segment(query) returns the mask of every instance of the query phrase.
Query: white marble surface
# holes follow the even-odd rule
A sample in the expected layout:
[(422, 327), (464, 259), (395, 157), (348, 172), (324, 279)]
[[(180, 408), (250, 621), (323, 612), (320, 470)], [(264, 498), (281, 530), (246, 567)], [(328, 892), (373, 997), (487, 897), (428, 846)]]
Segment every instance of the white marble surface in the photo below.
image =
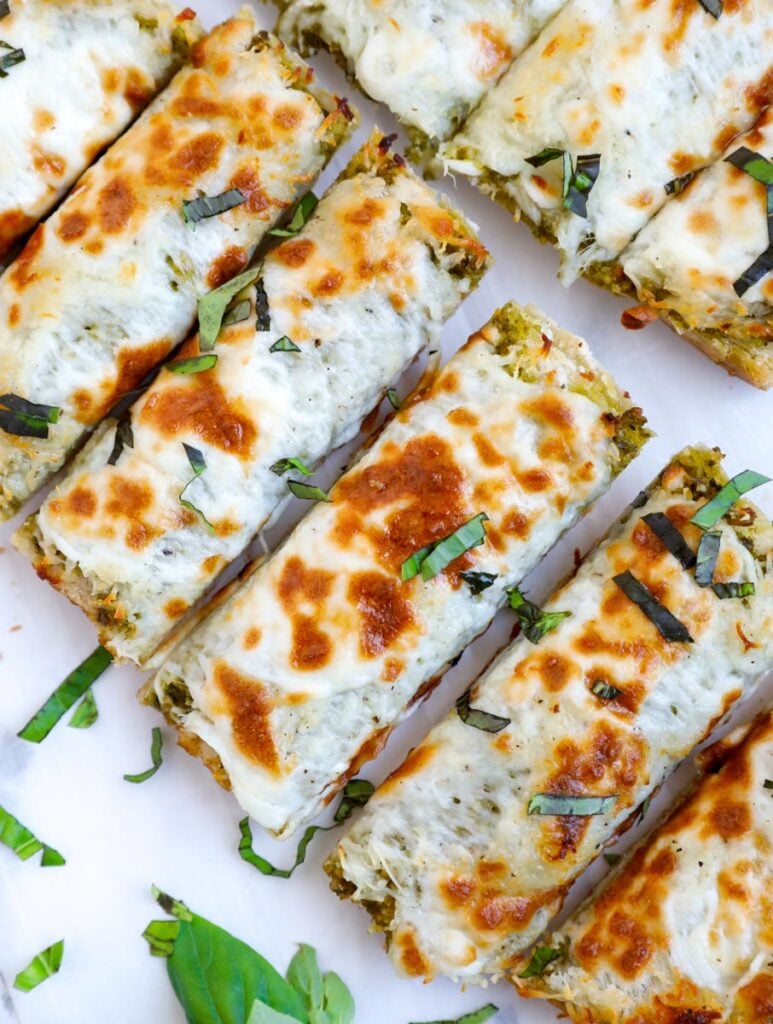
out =
[[(0, 847), (0, 970), (9, 982), (36, 952), (63, 936), (67, 941), (62, 972), (30, 994), (13, 993), (13, 1007), (0, 995), (0, 1020), (36, 1024), (182, 1024), (183, 1017), (169, 986), (162, 961), (150, 957), (140, 934), (157, 911), (149, 892), (154, 882), (249, 942), (283, 970), (299, 940), (316, 946), (324, 967), (337, 969), (356, 995), (358, 1024), (397, 1024), (457, 1016), (491, 999), (499, 1004), (502, 1024), (544, 1024), (558, 1019), (552, 1009), (520, 1000), (504, 983), (483, 993), (440, 981), (425, 986), (396, 977), (361, 911), (336, 901), (319, 867), (335, 835), (317, 837), (305, 866), (289, 881), (262, 876), (237, 857), (239, 809), (200, 764), (175, 747), (167, 729), (163, 767), (151, 781), (137, 787), (123, 782), (123, 772), (139, 772), (149, 765), (150, 730), (159, 719), (134, 698), (143, 676), (129, 667), (111, 668), (94, 688), (101, 718), (90, 730), (80, 731), (61, 723), (40, 747), (17, 740), (15, 734), (65, 674), (95, 647), (94, 632), (81, 613), (37, 578), (8, 542), (15, 523), (0, 528), (0, 802), (67, 857), (66, 867), (41, 869), (34, 860), (22, 863)], [(529, 588), (538, 600), (571, 565), (573, 548), (585, 550), (678, 447), (694, 441), (722, 446), (731, 473), (751, 466), (773, 476), (773, 398), (731, 378), (658, 324), (632, 335), (618, 325), (623, 303), (581, 282), (567, 292), (556, 282), (554, 252), (535, 243), (524, 228), (466, 184), (440, 183), (477, 223), (498, 264), (443, 334), (445, 358), (507, 298), (536, 303), (563, 325), (586, 337), (599, 357), (644, 408), (658, 435), (583, 523), (571, 533), (535, 573)], [(439, 717), (509, 633), (506, 615), (465, 656), (433, 696), (393, 737), (386, 751), (365, 773), (378, 782)], [(347, 92), (364, 113), (360, 141), (375, 122), (392, 131), (389, 114), (364, 101), (325, 57), (315, 59), (322, 83)], [(258, 833), (258, 850), (281, 863), (293, 860), (294, 842), (279, 844)], [(198, 7), (207, 24), (237, 8), (236, 0), (200, 0)], [(298, 502), (268, 539), (274, 540), (301, 511)], [(351, 144), (322, 179), (327, 184), (355, 146)], [(762, 506), (773, 511), (773, 485), (758, 493)], [(347, 458), (341, 452), (328, 463), (329, 479)], [(659, 796), (649, 822), (673, 793), (673, 785)], [(262, 24), (272, 25), (273, 9), (259, 5)], [(769, 684), (755, 702), (773, 697)], [(585, 880), (602, 873), (603, 862)]]

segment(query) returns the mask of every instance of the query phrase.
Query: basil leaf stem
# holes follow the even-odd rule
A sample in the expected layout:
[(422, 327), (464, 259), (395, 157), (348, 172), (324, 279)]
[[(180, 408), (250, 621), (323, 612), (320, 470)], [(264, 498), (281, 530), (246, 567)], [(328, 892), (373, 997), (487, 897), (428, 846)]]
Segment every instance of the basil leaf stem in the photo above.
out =
[(59, 971), (63, 959), (64, 947), (64, 939), (56, 942), (36, 955), (27, 967), (17, 974), (14, 983), (14, 988), (23, 992), (30, 991)]
[(49, 426), (58, 422), (61, 411), (60, 407), (31, 402), (12, 393), (0, 395), (0, 429), (15, 436), (30, 437), (44, 439), (49, 436)]
[(30, 742), (39, 743), (47, 736), (57, 723), (87, 691), (112, 662), (112, 654), (101, 645), (63, 680), (43, 705), (18, 734), (19, 737)]
[(527, 810), (528, 815), (534, 814), (556, 816), (593, 816), (605, 814), (613, 809), (618, 799), (617, 795), (599, 796), (590, 796), (563, 794), (537, 793), (530, 798)]
[(310, 191), (303, 196), (297, 205), (291, 219), (285, 228), (274, 228), (268, 232), (269, 235), (279, 237), (293, 237), (299, 233), (317, 206), (318, 200), (314, 193)]
[(138, 784), (145, 782), (153, 776), (158, 770), (162, 764), (162, 756), (163, 736), (159, 727), (154, 727), (152, 731), (151, 746), (151, 753), (152, 767), (138, 774), (124, 774), (124, 780), (131, 783)]
[(216, 216), (231, 209), (243, 204), (246, 200), (246, 196), (238, 189), (234, 188), (213, 197), (202, 196), (192, 200), (184, 200), (182, 204), (182, 213), (185, 223), (195, 224), (204, 219)]
[(693, 639), (686, 626), (658, 601), (648, 588), (629, 571), (613, 576), (613, 581), (633, 603), (637, 605), (646, 617), (651, 621), (666, 640), (692, 643)]
[(524, 635), (531, 643), (536, 644), (548, 633), (555, 629), (562, 620), (571, 616), (572, 612), (546, 612), (524, 597), (519, 588), (515, 587), (507, 591), (508, 602), (511, 609), (514, 610), (519, 621)]
[(58, 851), (39, 840), (33, 833), (8, 811), (0, 806), (0, 842), (14, 852), (20, 860), (25, 861), (42, 850), (41, 867), (56, 866), (61, 866), (66, 863), (65, 859)]
[(667, 515), (661, 512), (653, 512), (643, 516), (642, 520), (662, 542), (667, 549), (681, 564), (686, 569), (690, 569), (696, 562), (696, 555), (686, 542), (680, 531), (675, 527)]
[(199, 298), (198, 303), (199, 333), (199, 344), (200, 352), (205, 353), (210, 352), (214, 347), (221, 329), (226, 311), (232, 300), (242, 289), (255, 282), (260, 275), (261, 267), (256, 267), (247, 270), (219, 287)]
[(198, 449), (183, 442), (183, 447), (194, 475), (186, 484), (181, 492), (178, 499), (181, 505), (198, 516), (202, 521), (210, 532), (215, 533), (215, 528), (200, 509), (184, 496), (189, 487), (199, 478), (206, 469), (206, 462), (202, 452)]
[(465, 724), (483, 731), (494, 734), (498, 733), (511, 724), (511, 718), (499, 716), (470, 706), (470, 692), (466, 691), (456, 702), (456, 708), (458, 716)]
[(481, 512), (469, 520), (448, 536), (421, 549), (403, 562), (401, 568), (401, 579), (406, 582), (420, 573), (425, 582), (435, 577), (446, 568), (449, 564), (468, 551), (485, 543), (486, 536), (484, 524), (489, 518), (485, 512)]
[(710, 501), (705, 504), (691, 517), (690, 522), (704, 530), (708, 530), (727, 514), (736, 502), (747, 492), (769, 482), (771, 478), (751, 470), (745, 470), (732, 478), (724, 485)]

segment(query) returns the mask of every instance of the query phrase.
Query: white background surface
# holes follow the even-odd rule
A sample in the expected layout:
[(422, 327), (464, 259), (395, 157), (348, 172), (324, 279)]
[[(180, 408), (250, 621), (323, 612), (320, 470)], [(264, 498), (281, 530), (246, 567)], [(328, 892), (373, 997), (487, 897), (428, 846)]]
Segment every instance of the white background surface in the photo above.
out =
[[(464, 992), (446, 980), (426, 985), (396, 977), (383, 951), (381, 937), (367, 933), (367, 915), (331, 895), (319, 866), (335, 840), (335, 833), (316, 837), (305, 864), (290, 881), (264, 877), (237, 857), (239, 808), (202, 766), (176, 747), (166, 726), (163, 768), (143, 785), (126, 784), (121, 775), (150, 767), (150, 731), (161, 719), (135, 699), (143, 675), (130, 667), (111, 668), (95, 686), (100, 720), (88, 731), (67, 728), (66, 718), (39, 747), (19, 740), (14, 735), (66, 674), (96, 646), (94, 631), (83, 615), (37, 577), (9, 544), (15, 521), (0, 530), (0, 803), (68, 858), (66, 867), (40, 869), (37, 857), (23, 864), (0, 847), (0, 970), (9, 982), (36, 952), (62, 937), (67, 941), (62, 972), (28, 995), (15, 993), (4, 1013), (19, 1024), (182, 1024), (184, 1018), (171, 991), (162, 960), (149, 957), (141, 932), (158, 911), (149, 894), (153, 882), (248, 942), (283, 970), (300, 940), (316, 946), (323, 968), (337, 970), (351, 987), (357, 1003), (357, 1024), (399, 1024), (459, 1016), (492, 998), (501, 1008), (497, 1024), (545, 1024), (558, 1018), (551, 1008), (520, 1000), (506, 984)], [(632, 334), (618, 326), (624, 303), (580, 281), (567, 292), (555, 280), (557, 256), (464, 182), (439, 184), (480, 227), (482, 238), (496, 258), (496, 266), (444, 331), (444, 359), (506, 299), (536, 303), (558, 322), (588, 339), (597, 356), (643, 407), (657, 435), (586, 520), (559, 545), (526, 585), (537, 600), (571, 567), (573, 548), (587, 548), (678, 447), (699, 441), (723, 448), (731, 474), (750, 466), (773, 476), (773, 398), (731, 378), (659, 324)], [(393, 737), (385, 753), (363, 773), (378, 782), (438, 719), (506, 637), (512, 624), (505, 613), (491, 631), (473, 646), (432, 697)], [(365, 101), (326, 56), (313, 59), (321, 84), (345, 93), (361, 108), (363, 127), (321, 179), (326, 186), (374, 122), (390, 132), (395, 126), (388, 112)], [(256, 828), (256, 848), (278, 864), (292, 863), (296, 841), (272, 842)], [(234, 0), (198, 0), (197, 9), (208, 26), (237, 8)], [(651, 825), (674, 791), (673, 785), (657, 799), (645, 825)], [(771, 694), (773, 680), (737, 717), (744, 719)], [(298, 502), (268, 539), (273, 544), (302, 508)], [(773, 511), (773, 484), (757, 495), (766, 511)], [(345, 452), (328, 461), (327, 479), (345, 462)], [(260, 6), (258, 17), (267, 28), (273, 24), (273, 9)], [(602, 860), (587, 877), (598, 878), (606, 867)]]

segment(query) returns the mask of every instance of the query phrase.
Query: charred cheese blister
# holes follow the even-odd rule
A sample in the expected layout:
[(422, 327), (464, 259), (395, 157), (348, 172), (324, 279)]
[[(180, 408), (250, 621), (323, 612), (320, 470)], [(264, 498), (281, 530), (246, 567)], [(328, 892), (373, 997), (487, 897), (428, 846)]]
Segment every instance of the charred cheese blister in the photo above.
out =
[[(489, 257), (468, 224), (415, 175), (377, 130), (328, 192), (300, 232), (277, 247), (261, 264), (259, 278), (232, 301), (242, 319), (222, 329), (214, 349), (216, 364), (203, 372), (179, 373), (174, 368), (200, 354), (198, 336), (188, 342), (122, 422), (106, 424), (78, 458), (69, 474), (22, 530), (18, 542), (30, 552), (37, 571), (58, 586), (100, 624), (102, 641), (117, 655), (141, 662), (290, 495), (287, 478), (303, 476), (285, 459), (299, 459), (306, 468), (355, 435), (363, 418), (380, 402), (388, 385), (429, 343), (437, 342), (442, 324), (485, 272)], [(202, 515), (182, 506), (180, 496), (192, 475), (184, 444), (200, 449), (207, 468), (186, 494)], [(117, 437), (129, 428), (133, 437), (110, 463)], [(283, 351), (281, 338), (295, 347)]]
[(512, 976), (521, 994), (551, 999), (577, 1024), (671, 1024), (678, 1021), (712, 1024), (768, 1024), (773, 1010), (773, 712), (761, 715), (743, 740), (735, 744), (733, 734), (703, 753), (710, 769), (687, 799), (658, 829), (619, 863), (607, 882), (557, 931), (540, 942), (560, 953), (540, 977), (518, 978), (528, 967), (523, 961)]
[(44, 217), (102, 149), (118, 136), (180, 66), (200, 32), (192, 11), (158, 0), (9, 0), (5, 16), (0, 15), (0, 99), (3, 111), (3, 139), (0, 148), (0, 265), (12, 244)]
[(414, 156), (428, 156), (440, 140), (448, 139), (508, 67), (514, 55), (522, 50), (563, 4), (562, 0), (365, 0), (280, 0), (281, 14), (276, 28), (280, 37), (303, 52), (324, 44), (371, 97), (386, 104), (405, 126), (414, 144)]
[(773, 45), (773, 8), (768, 0), (726, 3), (719, 18), (712, 17), (698, 0), (675, 4), (672, 0), (570, 0), (487, 96), (457, 136), (440, 150), (449, 171), (471, 176), (479, 187), (530, 224), (538, 237), (555, 241), (561, 254), (561, 276), (567, 284), (582, 272), (603, 280), (607, 266), (667, 200), (666, 186), (673, 180), (718, 158), (734, 135), (752, 125), (771, 96), (770, 52)]
[[(505, 599), (505, 589), (529, 572), (556, 540), (606, 488), (647, 437), (641, 415), (592, 358), (585, 343), (533, 310), (508, 305), (499, 312), (396, 417), (332, 490), (329, 502), (317, 504), (279, 549), (173, 651), (151, 685), (149, 695), (180, 730), (182, 745), (201, 755), (257, 822), (286, 836), (316, 812), (360, 765), (377, 754), (393, 726), (434, 686), (446, 665), (486, 628)], [(424, 548), (443, 540), (483, 513), (488, 517), (483, 540), (430, 579), (405, 578), (404, 564)], [(460, 572), (494, 573), (492, 585), (476, 595)]]
[[(715, 583), (743, 580), (755, 584), (752, 597), (720, 599), (711, 587), (702, 587), (643, 520), (650, 512), (662, 514), (694, 552), (701, 532), (688, 520), (725, 481), (717, 454), (702, 448), (682, 451), (549, 601), (544, 611), (569, 613), (535, 644), (521, 634), (472, 688), (468, 706), (508, 723), (491, 733), (454, 712), (436, 726), (377, 792), (327, 864), (334, 890), (364, 906), (387, 937), (390, 958), (401, 973), (429, 978), (440, 975), (477, 981), (506, 972), (515, 958), (534, 942), (560, 907), (570, 885), (676, 765), (709, 731), (717, 720), (773, 665), (773, 526), (759, 510), (742, 498), (716, 529), (722, 538), (714, 571)], [(668, 640), (614, 579), (629, 571), (689, 634), (690, 640)]]
[[(647, 225), (621, 256), (618, 264), (636, 288), (639, 300), (645, 305), (624, 313), (623, 322), (628, 327), (642, 327), (653, 311), (714, 360), (759, 387), (773, 387), (773, 275), (770, 262), (769, 218), (773, 217), (773, 169), (773, 108), (769, 108), (751, 131), (735, 139), (718, 162), (697, 174)], [(740, 166), (747, 157), (761, 157), (760, 165), (766, 164), (768, 184)]]
[[(70, 452), (125, 393), (131, 391), (186, 335), (195, 321), (197, 298), (242, 270), (260, 239), (305, 191), (348, 131), (351, 110), (310, 86), (312, 72), (276, 40), (257, 30), (254, 14), (247, 8), (196, 44), (191, 59), (135, 125), (82, 178), (67, 200), (34, 234), (0, 282), (0, 516), (6, 517), (61, 466)], [(235, 191), (242, 195), (239, 205), (193, 224), (183, 217), (183, 202)], [(55, 410), (42, 431), (8, 430), (4, 406), (29, 417), (36, 409)]]

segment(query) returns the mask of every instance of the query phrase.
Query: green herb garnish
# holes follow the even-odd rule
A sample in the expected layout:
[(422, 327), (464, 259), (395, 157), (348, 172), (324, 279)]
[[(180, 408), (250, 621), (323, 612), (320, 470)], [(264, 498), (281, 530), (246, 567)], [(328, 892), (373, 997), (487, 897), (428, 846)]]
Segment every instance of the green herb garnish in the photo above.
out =
[(498, 575), (493, 573), (473, 571), (461, 571), (460, 576), (468, 585), (471, 592), (476, 595), (491, 587), (498, 577)]
[(489, 733), (498, 733), (512, 723), (510, 717), (504, 717), (470, 706), (470, 691), (466, 692), (456, 700), (456, 706), (458, 717), (467, 725)]
[(181, 505), (197, 515), (203, 522), (210, 532), (215, 532), (214, 527), (199, 508), (187, 499), (184, 496), (189, 487), (199, 478), (206, 469), (206, 462), (202, 452), (198, 449), (183, 442), (183, 447), (188, 458), (189, 463), (194, 473), (193, 477), (184, 487), (179, 496), (179, 501)]
[(17, 436), (45, 439), (49, 436), (49, 426), (58, 422), (61, 411), (60, 407), (31, 402), (12, 393), (0, 395), (0, 428), (9, 434)]
[(572, 612), (546, 612), (524, 597), (519, 588), (515, 587), (507, 591), (508, 602), (511, 609), (515, 611), (524, 635), (531, 643), (536, 644), (548, 633), (555, 629), (562, 620), (571, 616)]
[(596, 679), (591, 688), (591, 692), (596, 696), (603, 700), (612, 700), (623, 694), (624, 691), (608, 683), (602, 679)]
[(40, 867), (59, 866), (66, 864), (65, 859), (58, 851), (39, 840), (33, 833), (8, 811), (0, 807), (0, 842), (13, 851), (20, 860), (25, 861), (42, 850)]
[(529, 963), (525, 970), (519, 973), (518, 977), (522, 978), (541, 977), (546, 967), (551, 963), (561, 958), (564, 952), (563, 949), (546, 946), (536, 946)]
[(578, 155), (573, 170), (571, 156), (564, 153), (564, 177), (562, 195), (564, 207), (582, 218), (587, 218), (587, 200), (600, 172), (601, 154)]
[(646, 617), (653, 623), (664, 638), (670, 641), (676, 641), (692, 643), (693, 639), (686, 626), (658, 601), (648, 588), (629, 571), (613, 577), (613, 581), (633, 603), (637, 605)]
[(59, 940), (36, 955), (27, 967), (16, 975), (13, 987), (22, 992), (29, 992), (40, 984), (59, 971), (62, 962), (64, 950), (64, 940)]
[[(769, 779), (765, 779), (763, 783), (763, 788), (770, 790), (773, 790), (773, 780)], [(773, 792), (771, 795), (773, 796)]]
[(604, 814), (613, 809), (618, 798), (617, 795), (601, 796), (587, 796), (567, 794), (538, 793), (530, 798), (527, 811), (529, 815), (534, 814), (556, 816), (594, 816)]
[(353, 1024), (355, 1012), (355, 1004), (350, 992), (340, 977), (333, 972), (321, 973), (318, 965), (316, 951), (306, 944), (301, 944), (290, 962), (286, 974), (287, 980), (301, 997), (311, 1024)]
[(698, 0), (702, 8), (713, 17), (718, 20), (721, 15), (723, 10), (723, 0)]
[(291, 219), (285, 228), (275, 228), (269, 231), (267, 234), (278, 237), (292, 237), (298, 234), (314, 211), (318, 204), (318, 200), (313, 192), (308, 192), (301, 199), (296, 207)]
[(716, 596), (720, 599), (747, 598), (754, 595), (756, 590), (755, 583), (751, 581), (730, 581), (732, 582), (712, 584), (712, 589)]
[(202, 220), (215, 216), (241, 205), (246, 201), (246, 197), (241, 190), (234, 188), (213, 197), (202, 196), (192, 200), (184, 200), (182, 204), (182, 215), (186, 223), (195, 224)]
[(8, 52), (0, 53), (0, 78), (7, 77), (8, 69), (26, 60), (26, 56), (24, 50), (14, 48), (4, 41), (0, 40), (0, 48)]
[(68, 723), (68, 726), (80, 729), (85, 729), (90, 727), (98, 720), (98, 710), (92, 689), (89, 687), (80, 703), (76, 708)]
[(279, 460), (270, 467), (270, 471), (278, 476), (281, 476), (292, 469), (295, 469), (307, 477), (312, 475), (313, 471), (307, 467), (305, 463), (300, 459), (295, 457), (290, 457)]
[(667, 549), (681, 564), (686, 569), (690, 569), (696, 562), (696, 555), (686, 542), (681, 533), (673, 524), (666, 514), (660, 512), (653, 512), (642, 517), (642, 521), (650, 528), (661, 541)]
[(708, 530), (720, 520), (745, 493), (770, 481), (770, 478), (752, 470), (745, 470), (732, 478), (723, 486), (711, 500), (704, 505), (691, 517), (690, 522), (704, 530)]
[(119, 418), (116, 422), (115, 427), (114, 442), (106, 464), (113, 466), (116, 465), (125, 447), (133, 449), (134, 445), (134, 441), (130, 409), (127, 409)]
[(300, 499), (313, 501), (330, 502), (331, 498), (324, 490), (317, 486), (294, 480), (287, 480), (287, 486), (291, 493)]
[(719, 554), (721, 539), (721, 532), (710, 531), (703, 534), (698, 547), (695, 574), (695, 581), (701, 587), (711, 586)]
[(483, 1024), (494, 1016), (498, 1012), (498, 1008), (494, 1003), (489, 1003), (475, 1011), (473, 1011), (455, 1019), (446, 1019), (429, 1022), (422, 1022), (422, 1024)]
[(563, 157), (565, 152), (562, 148), (547, 147), (531, 157), (526, 158), (526, 163), (536, 168)]
[(151, 778), (158, 770), (162, 763), (162, 751), (163, 739), (160, 727), (154, 727), (152, 731), (151, 748), (151, 753), (152, 767), (138, 774), (124, 774), (124, 780), (131, 783), (139, 784)]
[(216, 354), (211, 353), (202, 355), (180, 359), (172, 362), (167, 365), (167, 369), (171, 372), (179, 374), (195, 374), (213, 369), (217, 363), (218, 357)]
[(765, 186), (766, 192), (766, 209), (768, 236), (769, 243), (767, 247), (732, 285), (739, 297), (760, 280), (773, 269), (773, 162), (746, 147), (741, 147), (725, 159)]
[(399, 396), (395, 388), (388, 388), (386, 391), (386, 396), (390, 404), (395, 411), (399, 411), (401, 407)]
[(664, 188), (667, 195), (679, 195), (695, 177), (697, 171), (690, 171), (678, 177), (673, 179), (665, 184)]
[(223, 317), (222, 326), (223, 327), (242, 322), (249, 318), (251, 309), (251, 303), (247, 298), (239, 301), (234, 300), (227, 309)]
[(744, 145), (724, 159), (748, 174), (757, 181), (767, 186), (773, 185), (773, 162)]
[(268, 299), (263, 280), (262, 278), (257, 280), (255, 287), (256, 293), (256, 331), (263, 332), (270, 330), (271, 323)]
[(421, 549), (403, 562), (401, 568), (401, 579), (406, 582), (420, 573), (424, 581), (428, 581), (440, 573), (453, 561), (468, 551), (484, 543), (486, 538), (484, 524), (488, 519), (487, 514), (482, 512), (469, 520), (448, 536)]
[(40, 743), (47, 736), (57, 723), (86, 692), (112, 662), (112, 654), (101, 645), (64, 679), (40, 709), (17, 735), (30, 742)]
[(269, 352), (273, 353), (280, 352), (299, 352), (301, 351), (300, 347), (293, 342), (288, 336), (282, 336), (269, 347)]
[(202, 353), (210, 352), (214, 347), (221, 329), (226, 311), (232, 300), (242, 289), (255, 282), (260, 274), (261, 268), (257, 267), (245, 271), (216, 289), (199, 298), (198, 303), (199, 333), (199, 348)]

